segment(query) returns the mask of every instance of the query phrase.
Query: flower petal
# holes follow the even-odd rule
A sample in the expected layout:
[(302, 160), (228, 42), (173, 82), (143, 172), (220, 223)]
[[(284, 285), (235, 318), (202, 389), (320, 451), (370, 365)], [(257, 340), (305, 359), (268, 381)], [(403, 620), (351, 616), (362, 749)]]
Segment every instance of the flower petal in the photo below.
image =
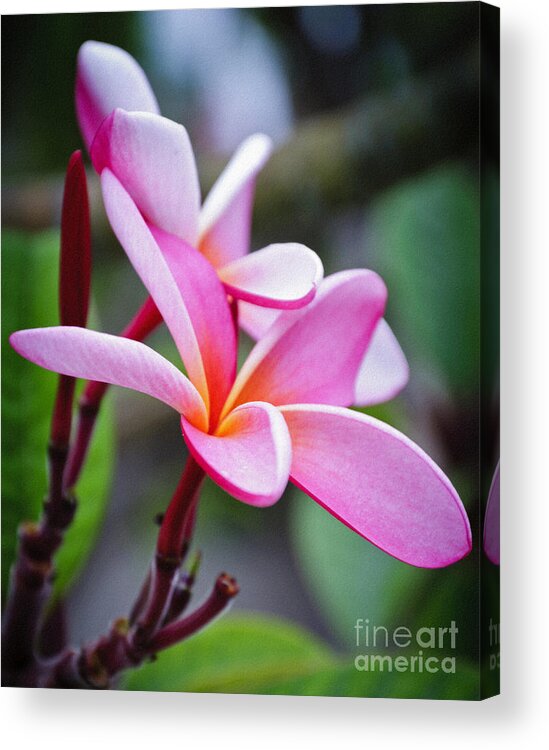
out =
[(199, 248), (215, 267), (224, 265), (248, 253), (250, 240), (252, 207), (256, 177), (272, 153), (272, 141), (264, 134), (255, 134), (246, 139), (235, 153), (229, 163), (212, 188), (205, 201), (200, 215), (199, 234)]
[[(358, 371), (355, 387), (354, 406), (367, 406), (385, 402), (395, 397), (407, 384), (409, 377), (409, 367), (405, 356), (394, 334), (385, 319), (381, 319), (376, 328)], [(279, 316), (281, 311), (273, 308), (260, 307), (240, 299), (238, 308), (239, 312), (239, 325), (251, 338), (258, 340), (263, 337)]]
[(256, 345), (241, 369), (227, 403), (225, 413), (235, 405), (256, 400), (267, 401), (276, 405), (292, 403), (326, 403), (346, 406), (353, 403), (355, 382), (358, 369), (373, 332), (383, 312), (386, 298), (386, 288), (379, 276), (372, 271), (352, 270), (334, 274), (323, 281), (313, 301), (304, 308), (281, 313), (267, 333)]
[(242, 501), (258, 507), (265, 507), (273, 504), (280, 498), (288, 481), (291, 459), (291, 443), (285, 420), (277, 409), (270, 404), (257, 402), (242, 405), (230, 413), (220, 425), (215, 435), (203, 433), (182, 417), (182, 429), (190, 450), (195, 459), (213, 479), (230, 494)]
[(315, 252), (303, 245), (294, 243), (272, 245), (237, 259), (218, 269), (218, 274), (228, 293), (238, 299), (246, 300), (260, 306), (287, 309), (302, 307), (312, 300), (323, 274), (323, 267), (320, 259)]
[(393, 332), (386, 321), (382, 318), (377, 325), (359, 370), (355, 387), (355, 399), (354, 404), (358, 406), (366, 406), (373, 405), (387, 401), (395, 397), (407, 384), (409, 377), (409, 367), (405, 356)]
[(483, 539), (483, 544), (486, 555), (491, 562), (496, 565), (500, 565), (500, 465), (499, 461), (492, 480), (488, 498), (485, 515)]
[(253, 339), (258, 340), (264, 336), (268, 330), (273, 324), (280, 314), (280, 310), (272, 308), (261, 307), (243, 300), (239, 300), (238, 306), (239, 316), (239, 326)]
[(294, 405), (281, 407), (292, 438), (292, 458), (291, 480), (342, 522), (386, 552), (407, 563), (422, 567), (443, 567), (459, 560), (471, 551), (471, 534), (467, 515), (456, 491), (446, 476), (421, 448), (389, 425), (366, 415), (337, 407)]
[(200, 189), (194, 156), (187, 132), (183, 127), (167, 119), (151, 113), (132, 112), (116, 109), (101, 125), (91, 148), (91, 157), (96, 170), (100, 175), (104, 168), (109, 168), (122, 184), (147, 220), (167, 232), (174, 234), (193, 245), (197, 242)]
[[(197, 338), (204, 328), (197, 325), (195, 315), (191, 316), (185, 300), (157, 242), (132, 199), (110, 170), (104, 169), (101, 176), (104, 202), (111, 226), (139, 276), (150, 293), (173, 337), (191, 380), (210, 409), (208, 378), (201, 347), (207, 350), (204, 357), (211, 362), (208, 346)], [(226, 326), (219, 332), (215, 326), (220, 292), (226, 315), (230, 316), (227, 299), (212, 267), (196, 253), (186, 253), (182, 261), (197, 269), (187, 281), (194, 286), (193, 299), (202, 300), (202, 311), (209, 326), (209, 342), (215, 342), (216, 336), (228, 336)], [(217, 344), (218, 351), (225, 350), (230, 357), (235, 351), (230, 338)], [(196, 308), (192, 300), (189, 304), (195, 313)], [(212, 318), (208, 317), (213, 309)]]
[(158, 104), (143, 70), (131, 55), (118, 47), (95, 41), (87, 41), (80, 48), (77, 60), (76, 101), (77, 117), (86, 147), (89, 149), (97, 131), (103, 120), (117, 107), (132, 111), (159, 113)]
[(197, 250), (178, 238), (153, 227), (149, 228), (157, 243), (177, 285), (190, 317), (200, 352), (209, 393), (210, 429), (215, 425), (235, 379), (237, 359), (237, 347), (235, 329), (226, 294), (213, 266)]
[(206, 409), (200, 395), (185, 375), (163, 357), (143, 343), (120, 337), (76, 327), (61, 326), (46, 328), (29, 329), (16, 332), (10, 338), (10, 343), (19, 354), (40, 366), (65, 375), (122, 386), (147, 394), (169, 405), (200, 429), (207, 425)]

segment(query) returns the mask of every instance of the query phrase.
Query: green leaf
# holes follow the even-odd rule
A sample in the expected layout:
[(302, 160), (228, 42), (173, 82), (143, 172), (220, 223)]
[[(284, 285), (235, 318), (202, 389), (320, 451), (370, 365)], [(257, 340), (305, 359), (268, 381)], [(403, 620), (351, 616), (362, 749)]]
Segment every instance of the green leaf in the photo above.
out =
[(291, 524), (292, 537), (307, 588), (314, 597), (327, 624), (345, 649), (353, 647), (355, 639), (354, 626), (358, 618), (368, 618), (373, 622), (387, 626), (402, 617), (402, 624), (406, 624), (412, 610), (412, 604), (425, 578), (425, 571), (408, 565), (395, 559), (383, 552), (351, 530), (300, 491), (294, 490), (292, 501)]
[(421, 673), (375, 672), (365, 673), (355, 669), (353, 655), (336, 655), (313, 635), (302, 629), (281, 620), (253, 614), (227, 615), (203, 632), (159, 655), (157, 660), (127, 674), (119, 685), (122, 689), (163, 691), (298, 695), (403, 697), (475, 699), (478, 695), (478, 672), (465, 662), (458, 661), (457, 673), (453, 675)]
[(477, 670), (472, 664), (461, 659), (457, 659), (456, 674), (446, 674), (441, 671), (431, 674), (425, 672), (421, 673), (391, 671), (362, 672), (355, 668), (352, 657), (348, 657), (345, 664), (321, 669), (313, 673), (290, 679), (278, 685), (268, 694), (347, 697), (408, 698), (448, 700), (479, 700), (479, 675)]
[(230, 615), (224, 617), (207, 629), (188, 640), (159, 655), (157, 661), (147, 664), (136, 671), (129, 673), (124, 682), (124, 688), (132, 690), (164, 690), (198, 692), (257, 693), (271, 693), (278, 684), (317, 670), (336, 665), (337, 660), (330, 650), (309, 633), (284, 621), (255, 615)]
[[(57, 308), (59, 235), (54, 231), (38, 235), (4, 231), (2, 246), (2, 368), (3, 372), (2, 387), (2, 584), (5, 593), (9, 569), (15, 555), (17, 526), (24, 520), (38, 520), (46, 490), (46, 451), (57, 376), (30, 363), (15, 353), (8, 343), (8, 337), (15, 330), (59, 324)], [(79, 504), (75, 520), (57, 557), (56, 591), (60, 593), (67, 587), (87, 557), (99, 528), (105, 508), (112, 471), (113, 455), (113, 429), (112, 410), (107, 402), (102, 408), (86, 468), (77, 489)]]
[(450, 165), (443, 167), (393, 188), (382, 196), (371, 210), (378, 269), (386, 281), (390, 294), (389, 308), (392, 321), (410, 360), (412, 374), (426, 365), (434, 366), (445, 383), (456, 390), (470, 389), (478, 381), (480, 309), (480, 229), (478, 183), (461, 167)]
[(358, 618), (369, 619), (371, 624), (389, 627), (406, 626), (410, 628), (445, 626), (453, 619), (457, 620), (460, 631), (458, 646), (459, 653), (474, 654), (477, 611), (477, 589), (474, 583), (477, 569), (475, 559), (468, 558), (446, 568), (430, 570), (410, 566), (388, 555), (351, 530), (298, 490), (294, 490), (292, 501), (291, 526), (293, 542), (308, 591), (312, 594), (326, 623), (345, 650), (355, 648), (355, 624)]

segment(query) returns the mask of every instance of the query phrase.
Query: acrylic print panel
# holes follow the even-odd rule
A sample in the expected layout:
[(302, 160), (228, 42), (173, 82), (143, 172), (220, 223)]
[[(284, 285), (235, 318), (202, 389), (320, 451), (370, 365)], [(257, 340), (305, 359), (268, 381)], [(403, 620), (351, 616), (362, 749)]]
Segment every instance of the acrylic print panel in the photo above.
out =
[(499, 485), (497, 308), (498, 125), (497, 120), (497, 11), (468, 2), (11, 16), (3, 19), (4, 114), (3, 365), (3, 682), (4, 686), (476, 700), (497, 693), (499, 676)]

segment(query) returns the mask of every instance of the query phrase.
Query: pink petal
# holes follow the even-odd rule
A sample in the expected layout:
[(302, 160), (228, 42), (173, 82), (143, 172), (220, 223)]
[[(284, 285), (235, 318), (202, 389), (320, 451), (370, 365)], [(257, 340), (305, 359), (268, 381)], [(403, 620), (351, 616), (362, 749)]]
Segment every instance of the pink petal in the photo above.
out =
[(109, 168), (122, 184), (147, 220), (167, 232), (174, 234), (193, 245), (197, 242), (200, 190), (194, 156), (187, 132), (182, 126), (155, 114), (139, 112), (128, 112), (117, 108), (101, 125), (91, 148), (91, 156), (96, 171), (100, 174), (104, 168)]
[(171, 272), (187, 309), (199, 348), (209, 392), (210, 429), (216, 424), (222, 408), (234, 382), (236, 371), (237, 348), (234, 324), (223, 286), (211, 264), (195, 249), (178, 238), (150, 226), (151, 232), (156, 241)]
[(239, 325), (250, 337), (256, 340), (262, 338), (280, 315), (280, 310), (272, 308), (261, 307), (240, 299), (238, 306), (239, 316)]
[(200, 215), (199, 248), (215, 267), (224, 265), (248, 253), (250, 240), (252, 206), (257, 175), (268, 159), (272, 150), (272, 142), (266, 135), (256, 134), (244, 141), (234, 155), (206, 198)]
[(230, 494), (242, 501), (260, 507), (265, 507), (273, 504), (280, 498), (288, 481), (291, 459), (291, 442), (285, 420), (277, 409), (269, 404), (257, 402), (243, 405), (231, 412), (223, 421), (214, 435), (204, 433), (182, 418), (182, 429), (190, 450), (195, 459), (213, 479)]
[(308, 303), (314, 296), (319, 283), (323, 275), (323, 267), (319, 257), (311, 250), (303, 245), (294, 243), (272, 245), (237, 259), (218, 269), (218, 274), (229, 294), (238, 299), (246, 300), (259, 306), (286, 309), (299, 308)]
[(292, 458), (291, 478), (295, 483), (339, 520), (386, 552), (409, 564), (430, 568), (446, 566), (459, 560), (471, 551), (471, 533), (467, 516), (459, 497), (449, 480), (423, 450), (395, 429), (369, 416), (336, 407), (295, 405), (281, 408), (289, 429), (292, 441)]
[(171, 406), (199, 428), (207, 425), (206, 411), (202, 399), (190, 381), (174, 366), (159, 354), (142, 343), (120, 337), (76, 327), (65, 326), (22, 330), (11, 335), (10, 343), (19, 354), (40, 366), (65, 375), (122, 386), (147, 394)]
[(486, 508), (484, 525), (483, 544), (486, 555), (491, 562), (496, 565), (500, 565), (500, 465), (499, 461), (492, 480)]
[[(355, 399), (352, 405), (359, 406), (375, 405), (394, 398), (407, 384), (409, 377), (409, 367), (405, 356), (394, 334), (385, 319), (381, 319), (377, 325), (358, 372), (355, 388)], [(239, 300), (239, 323), (241, 328), (256, 341), (262, 338), (280, 315), (280, 311), (273, 308), (266, 308), (241, 300)]]
[[(101, 178), (104, 202), (111, 226), (138, 274), (151, 295), (174, 339), (191, 380), (210, 409), (210, 394), (216, 403), (225, 399), (225, 393), (210, 393), (208, 379), (211, 375), (211, 366), (223, 362), (225, 377), (232, 379), (236, 349), (234, 342), (234, 334), (226, 324), (218, 329), (217, 324), (224, 314), (226, 319), (230, 316), (227, 300), (214, 270), (198, 253), (182, 252), (187, 247), (174, 238), (174, 244), (164, 243), (163, 249), (168, 258), (178, 247), (182, 250), (181, 267), (190, 270), (191, 274), (187, 280), (188, 304), (170, 269), (174, 265), (173, 258), (167, 263), (157, 242), (131, 198), (110, 170), (104, 169)], [(204, 315), (204, 325), (198, 324), (198, 314)], [(156, 229), (157, 237), (163, 234)]]
[(359, 370), (355, 388), (355, 399), (354, 404), (358, 406), (369, 406), (387, 401), (395, 397), (407, 384), (409, 377), (409, 367), (405, 356), (394, 334), (386, 321), (382, 318), (377, 325)]
[(131, 55), (118, 47), (95, 41), (87, 41), (80, 47), (77, 62), (76, 99), (77, 116), (86, 147), (89, 149), (95, 135), (103, 120), (117, 107), (132, 111), (159, 113), (159, 108), (154, 94), (142, 69)]
[(380, 277), (372, 271), (353, 270), (337, 273), (325, 279), (313, 301), (304, 308), (281, 313), (276, 322), (256, 345), (241, 369), (227, 403), (225, 412), (235, 405), (249, 401), (263, 400), (276, 405), (292, 403), (324, 403), (349, 406), (354, 401), (354, 387), (358, 369), (375, 327), (383, 313), (386, 297), (386, 289)]

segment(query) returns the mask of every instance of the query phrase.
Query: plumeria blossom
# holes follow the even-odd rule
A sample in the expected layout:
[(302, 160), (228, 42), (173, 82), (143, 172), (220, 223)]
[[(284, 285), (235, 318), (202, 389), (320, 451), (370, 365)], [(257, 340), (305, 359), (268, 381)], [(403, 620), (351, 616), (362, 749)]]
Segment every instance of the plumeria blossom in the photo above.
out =
[[(116, 109), (103, 122), (94, 139), (90, 152), (94, 168), (100, 175), (106, 167), (117, 177), (150, 225), (164, 234), (175, 237), (198, 249), (215, 268), (228, 293), (234, 298), (246, 300), (258, 305), (283, 309), (301, 307), (312, 299), (323, 273), (322, 263), (316, 254), (304, 245), (289, 243), (272, 245), (250, 254), (241, 252), (249, 240), (249, 216), (243, 221), (243, 212), (236, 206), (226, 204), (231, 202), (235, 182), (239, 182), (256, 167), (257, 157), (266, 150), (261, 136), (252, 137), (240, 150), (201, 209), (198, 176), (193, 152), (186, 130), (172, 121), (155, 114)], [(251, 210), (251, 195), (245, 201)]]
[[(252, 337), (260, 338), (281, 310), (300, 307), (311, 300), (322, 277), (322, 266), (317, 256), (303, 246), (291, 243), (273, 245), (249, 255), (252, 207), (256, 178), (272, 152), (271, 139), (261, 134), (252, 135), (239, 148), (200, 208), (200, 193), (194, 157), (186, 131), (181, 126), (159, 117), (159, 106), (143, 70), (126, 51), (111, 45), (88, 40), (81, 48), (78, 57), (76, 92), (77, 113), (83, 137), (98, 173), (107, 167), (117, 176), (150, 223), (198, 248), (215, 268), (228, 293), (239, 302), (239, 323)], [(354, 404), (370, 405), (393, 398), (407, 384), (409, 372), (405, 356), (387, 322), (381, 319), (356, 377)]]
[(342, 271), (327, 278), (312, 301), (300, 310), (283, 312), (254, 348), (236, 376), (236, 336), (225, 290), (212, 265), (190, 244), (173, 234), (169, 235), (147, 222), (124, 186), (108, 167), (100, 175), (110, 224), (163, 317), (182, 358), (189, 377), (143, 343), (80, 328), (58, 327), (20, 331), (11, 336), (11, 343), (21, 355), (43, 367), (72, 376), (116, 384), (149, 394), (175, 409), (180, 415), (183, 436), (193, 457), (214, 481), (239, 500), (261, 508), (278, 501), (289, 479), (348, 526), (390, 554), (413, 565), (438, 568), (459, 560), (471, 550), (471, 534), (467, 516), (457, 493), (444, 473), (419, 447), (395, 429), (375, 419), (345, 408), (354, 402), (356, 378), (364, 355), (384, 312), (387, 289), (376, 273), (365, 270)]

